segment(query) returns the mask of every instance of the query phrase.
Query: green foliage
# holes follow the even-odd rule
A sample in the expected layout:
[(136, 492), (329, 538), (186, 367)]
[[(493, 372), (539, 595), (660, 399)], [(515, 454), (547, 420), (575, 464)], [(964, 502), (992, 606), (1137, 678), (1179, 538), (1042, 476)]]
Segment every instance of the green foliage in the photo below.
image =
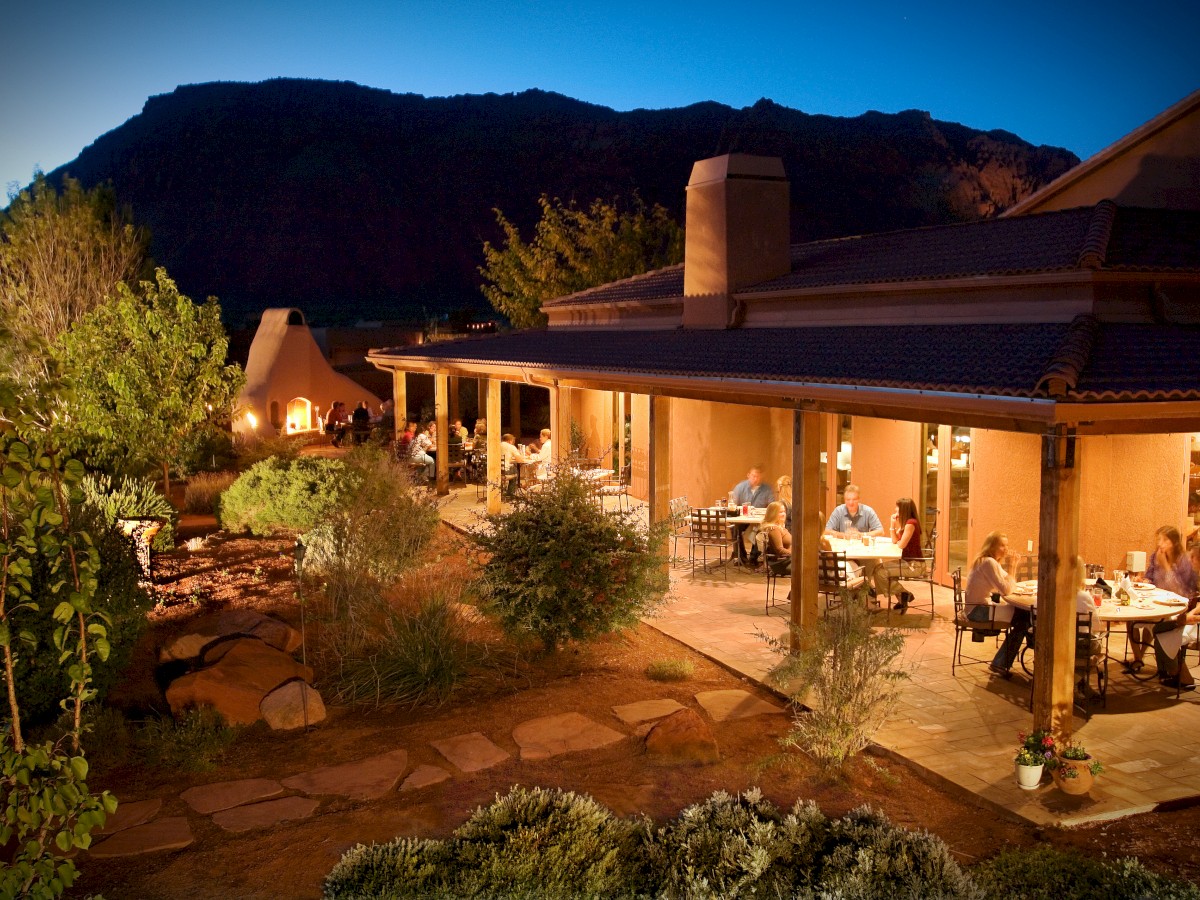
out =
[(485, 263), (479, 270), (486, 282), (481, 289), (492, 305), (518, 328), (539, 327), (547, 320), (540, 310), (543, 301), (680, 262), (683, 257), (683, 231), (660, 204), (648, 207), (635, 196), (628, 211), (621, 211), (616, 203), (595, 199), (587, 210), (543, 195), (538, 199), (542, 212), (531, 243), (523, 242), (518, 228), (498, 209), (494, 211), (505, 238), (502, 249), (485, 242), (483, 248)]
[(107, 815), (116, 811), (117, 801), (109, 792), (92, 796), (87, 785), (88, 763), (82, 755), (68, 756), (53, 744), (30, 745), (21, 750), (14, 749), (9, 733), (3, 732), (0, 738), (0, 847), (12, 842), (14, 850), (11, 860), (0, 866), (0, 897), (52, 898), (61, 896), (74, 883), (77, 873), (74, 864), (60, 854), (89, 848), (91, 842), (91, 830), (103, 826)]
[(277, 528), (300, 530), (311, 529), (345, 502), (352, 485), (347, 467), (342, 461), (313, 457), (286, 459), (271, 457), (256, 464), (238, 478), (221, 496), (218, 511), (218, 519), (223, 528), (236, 532), (248, 530), (255, 535), (267, 535)]
[(182, 442), (177, 463), (180, 470), (186, 476), (204, 472), (218, 472), (232, 468), (237, 458), (233, 437), (229, 430), (213, 421), (209, 420), (188, 434)]
[(145, 274), (149, 234), (128, 224), (128, 214), (119, 210), (111, 186), (103, 185), (85, 191), (77, 180), (66, 177), (60, 192), (38, 172), (31, 187), (13, 197), (7, 210), (0, 210), (0, 320), (11, 326), (10, 341), (4, 341), (0, 354), (15, 373), (41, 368), (42, 361), (32, 347), (39, 342), (50, 342), (115, 293), (118, 282), (130, 281)]
[[(798, 746), (828, 768), (839, 768), (866, 747), (896, 701), (908, 673), (892, 665), (905, 646), (902, 634), (893, 628), (877, 632), (872, 629), (868, 611), (860, 600), (850, 597), (819, 621), (811, 642), (806, 644), (804, 635), (793, 629), (792, 641), (802, 649), (795, 653), (775, 639), (760, 634), (784, 659), (771, 673), (772, 680), (790, 693), (797, 710), (790, 734), (782, 740), (785, 746)], [(807, 711), (800, 706), (808, 701), (812, 707)]]
[(149, 764), (168, 771), (203, 772), (213, 768), (217, 759), (222, 756), (238, 734), (238, 730), (227, 725), (222, 716), (209, 706), (189, 710), (177, 719), (157, 718), (149, 720), (136, 732), (135, 743), (142, 756)]
[(155, 517), (167, 520), (153, 540), (153, 549), (160, 551), (174, 550), (174, 528), (178, 520), (178, 512), (150, 479), (127, 476), (113, 477), (102, 472), (89, 473), (81, 484), (85, 504), (101, 514), (105, 522), (113, 525), (121, 518)]
[(988, 900), (1089, 900), (1102, 897), (1106, 900), (1200, 900), (1200, 887), (1194, 884), (1155, 874), (1133, 858), (1111, 860), (1073, 852), (1042, 847), (1030, 850), (1009, 849), (974, 868), (972, 874)]
[(593, 483), (567, 469), (555, 471), (539, 490), (518, 493), (511, 512), (487, 516), (488, 529), (475, 532), (471, 538), (484, 556), (473, 588), (484, 610), (497, 618), (503, 630), (512, 637), (537, 636), (550, 652), (567, 640), (587, 640), (632, 624), (657, 606), (669, 584), (665, 566), (666, 523), (657, 523), (647, 533), (634, 514), (603, 510), (597, 500)]
[(650, 680), (662, 682), (670, 682), (685, 681), (694, 674), (694, 665), (690, 659), (667, 659), (653, 661), (647, 666), (646, 675)]
[(863, 807), (836, 821), (826, 818), (813, 803), (799, 803), (785, 816), (754, 788), (737, 798), (721, 792), (683, 811), (674, 821), (656, 830), (646, 820), (620, 820), (589, 798), (556, 790), (514, 788), (508, 795), (479, 810), (446, 841), (397, 840), (387, 844), (355, 848), (345, 855), (325, 882), (325, 898), (487, 897), (492, 898), (653, 897), (703, 899), (749, 897), (839, 898), (869, 900), (881, 897), (980, 900), (981, 894), (939, 838), (892, 825), (883, 816)]
[(157, 464), (180, 464), (186, 443), (193, 433), (215, 419), (227, 418), (245, 379), (239, 366), (225, 364), (228, 340), (220, 319), (220, 308), (214, 297), (201, 306), (180, 293), (164, 269), (157, 269), (155, 282), (142, 281), (136, 294), (122, 281), (115, 297), (86, 315), (60, 338), (55, 348), (64, 367), (74, 380), (75, 397), (63, 410), (73, 447), (86, 451), (93, 462), (110, 470), (141, 474)]
[(295, 459), (308, 440), (306, 435), (277, 435), (269, 437), (261, 437), (256, 434), (239, 433), (233, 437), (233, 450), (237, 467), (243, 471), (262, 461), (273, 457), (285, 460)]
[(183, 503), (185, 512), (196, 514), (211, 514), (218, 508), (220, 495), (233, 484), (237, 477), (233, 472), (200, 472), (190, 477), (186, 485)]

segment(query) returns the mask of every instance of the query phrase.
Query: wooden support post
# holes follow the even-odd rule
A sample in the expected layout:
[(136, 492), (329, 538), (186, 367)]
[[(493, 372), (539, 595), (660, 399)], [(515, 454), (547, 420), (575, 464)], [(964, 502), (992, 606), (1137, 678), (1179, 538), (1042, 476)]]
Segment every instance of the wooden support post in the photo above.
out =
[(491, 378), (487, 382), (486, 403), (487, 457), (487, 513), (498, 514), (501, 510), (502, 461), (501, 448), (502, 427), (501, 416), (501, 381)]
[(522, 438), (521, 427), (520, 390), (520, 385), (516, 383), (509, 383), (509, 399), (511, 426), (511, 431), (514, 435), (519, 444)]
[(1079, 549), (1078, 533), (1081, 450), (1082, 442), (1077, 441), (1073, 430), (1059, 425), (1056, 430), (1043, 436), (1042, 445), (1039, 527), (1037, 649), (1033, 695), (1033, 727), (1046, 729), (1064, 741), (1070, 738), (1072, 727), (1076, 626), (1075, 597), (1079, 587), (1076, 573)]
[(628, 452), (625, 423), (626, 419), (626, 400), (628, 395), (624, 392), (619, 392), (617, 406), (617, 449), (616, 472), (620, 473), (628, 461)]
[(559, 460), (566, 457), (565, 444), (566, 438), (560, 430), (560, 405), (561, 391), (556, 382), (547, 388), (549, 392), (550, 416), (549, 427), (552, 433), (551, 437), (553, 454), (553, 458), (549, 462), (553, 464)]
[(460, 379), (454, 375), (449, 378), (449, 402), (448, 417), (451, 422), (460, 418)]
[(435, 462), (436, 482), (436, 492), (438, 496), (446, 496), (449, 492), (449, 459), (448, 388), (448, 377), (443, 374), (435, 374), (435, 401), (436, 441), (437, 449)]
[[(487, 416), (487, 401), (489, 380), (485, 378), (477, 378), (477, 402), (476, 406), (477, 414), (477, 418), (486, 420)], [(474, 423), (471, 426), (473, 431)]]
[[(821, 413), (798, 410), (794, 414), (792, 459), (793, 513), (792, 533), (791, 622), (795, 641), (805, 642), (814, 632), (819, 618), (818, 589), (818, 555), (823, 523), (821, 516), (824, 499), (821, 495), (820, 480), (820, 454), (825, 428)], [(830, 457), (830, 472), (834, 463)]]
[[(651, 396), (649, 406), (649, 440), (648, 491), (650, 523), (669, 521), (670, 517), (671, 484), (670, 397)], [(654, 549), (661, 554), (665, 569), (669, 567), (669, 556), (664, 538), (663, 546)]]
[(395, 420), (395, 430), (394, 439), (398, 440), (403, 433), (407, 424), (408, 417), (407, 408), (407, 372), (396, 368), (393, 372), (393, 400)]

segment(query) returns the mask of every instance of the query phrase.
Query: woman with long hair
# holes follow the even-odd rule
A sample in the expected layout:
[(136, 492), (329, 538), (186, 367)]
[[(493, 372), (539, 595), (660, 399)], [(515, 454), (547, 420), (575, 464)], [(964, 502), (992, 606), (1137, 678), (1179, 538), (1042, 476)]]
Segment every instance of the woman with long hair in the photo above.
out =
[[(885, 603), (891, 601), (890, 584), (900, 584), (895, 578), (906, 573), (923, 576), (923, 571), (918, 573), (917, 568), (924, 565), (917, 561), (923, 556), (922, 543), (922, 531), (915, 502), (910, 498), (905, 497), (897, 500), (890, 522), (890, 533), (893, 543), (901, 549), (901, 560), (889, 561), (877, 566), (874, 573), (876, 595), (882, 597)], [(898, 599), (893, 608), (905, 614), (913, 596), (909, 591), (899, 588), (897, 595)]]
[(786, 525), (786, 515), (783, 503), (777, 500), (768, 504), (758, 533), (764, 545), (765, 555), (771, 570), (775, 575), (790, 575), (791, 564), (792, 544), (790, 530)]
[(778, 478), (776, 485), (776, 500), (781, 502), (785, 511), (786, 521), (786, 526), (790, 533), (792, 522), (792, 478), (788, 475), (783, 475)]
[[(1148, 556), (1149, 561), (1143, 578), (1159, 588), (1169, 591), (1188, 599), (1196, 592), (1196, 574), (1189, 557), (1184, 551), (1179, 529), (1165, 524), (1155, 531), (1156, 547)], [(1146, 649), (1154, 643), (1154, 627), (1130, 623), (1127, 627), (1128, 640), (1131, 658), (1125, 668), (1135, 673), (1142, 668)], [(1172, 672), (1169, 666), (1159, 668), (1159, 678), (1171, 688), (1177, 687), (1171, 679), (1178, 679), (1178, 670)]]
[[(1016, 581), (1002, 565), (1008, 558), (1008, 538), (1003, 532), (994, 531), (987, 534), (979, 553), (971, 564), (964, 592), (964, 602), (968, 610), (968, 618), (976, 622), (1009, 623), (1007, 636), (988, 667), (992, 673), (1004, 678), (1011, 678), (1011, 667), (1029, 630), (1031, 616), (1028, 611), (1002, 600), (996, 603), (991, 599), (996, 596), (1002, 598), (1014, 592)], [(1016, 561), (1015, 556), (1011, 563), (1015, 569)]]

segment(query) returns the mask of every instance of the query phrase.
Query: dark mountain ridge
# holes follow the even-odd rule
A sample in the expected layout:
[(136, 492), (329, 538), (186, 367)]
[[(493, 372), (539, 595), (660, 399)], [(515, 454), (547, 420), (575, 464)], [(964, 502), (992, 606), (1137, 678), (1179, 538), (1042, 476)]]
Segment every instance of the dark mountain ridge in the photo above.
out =
[(140, 114), (103, 136), (49, 178), (68, 172), (88, 186), (111, 179), (118, 196), (153, 233), (152, 253), (191, 296), (218, 295), (231, 325), (253, 319), (268, 306), (299, 306), (317, 323), (432, 315), (466, 305), (487, 309), (478, 289), (482, 241), (499, 237), (492, 208), (498, 208), (525, 230), (535, 221), (541, 192), (582, 203), (638, 193), (648, 203), (661, 203), (682, 221), (684, 188), (694, 160), (732, 151), (782, 156), (791, 182), (793, 241), (967, 220), (994, 215), (1079, 162), (1065, 149), (1032, 145), (1004, 131), (983, 132), (912, 110), (894, 114), (870, 112), (851, 119), (807, 114), (764, 99), (742, 110), (707, 101), (678, 109), (619, 111), (543, 91), (428, 98), (338, 82), (279, 79), (255, 84), (213, 83), (186, 86), (148, 100)]

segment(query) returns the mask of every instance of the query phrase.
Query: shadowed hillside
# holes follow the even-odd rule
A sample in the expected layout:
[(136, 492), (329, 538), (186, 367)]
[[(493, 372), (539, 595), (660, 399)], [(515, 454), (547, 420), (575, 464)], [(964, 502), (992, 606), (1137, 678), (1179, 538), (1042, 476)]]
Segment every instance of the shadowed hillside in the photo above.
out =
[(265, 306), (298, 305), (318, 324), (366, 318), (398, 318), (444, 312), (465, 305), (487, 308), (478, 290), (482, 240), (496, 238), (494, 206), (526, 229), (537, 216), (536, 198), (543, 193), (584, 202), (639, 192), (645, 201), (662, 203), (682, 220), (683, 192), (694, 160), (730, 151), (782, 156), (791, 181), (793, 239), (804, 240), (992, 216), (1078, 162), (1064, 149), (1033, 146), (1004, 131), (980, 132), (915, 111), (844, 118), (810, 115), (763, 100), (740, 111), (712, 102), (676, 109), (622, 113), (543, 91), (436, 98), (402, 95), (346, 83), (282, 79), (256, 84), (217, 83), (189, 86), (149, 99), (141, 113), (102, 137), (50, 177), (68, 172), (88, 186), (110, 178), (120, 198), (153, 233), (153, 254), (191, 296), (218, 295), (231, 325), (254, 319)]

